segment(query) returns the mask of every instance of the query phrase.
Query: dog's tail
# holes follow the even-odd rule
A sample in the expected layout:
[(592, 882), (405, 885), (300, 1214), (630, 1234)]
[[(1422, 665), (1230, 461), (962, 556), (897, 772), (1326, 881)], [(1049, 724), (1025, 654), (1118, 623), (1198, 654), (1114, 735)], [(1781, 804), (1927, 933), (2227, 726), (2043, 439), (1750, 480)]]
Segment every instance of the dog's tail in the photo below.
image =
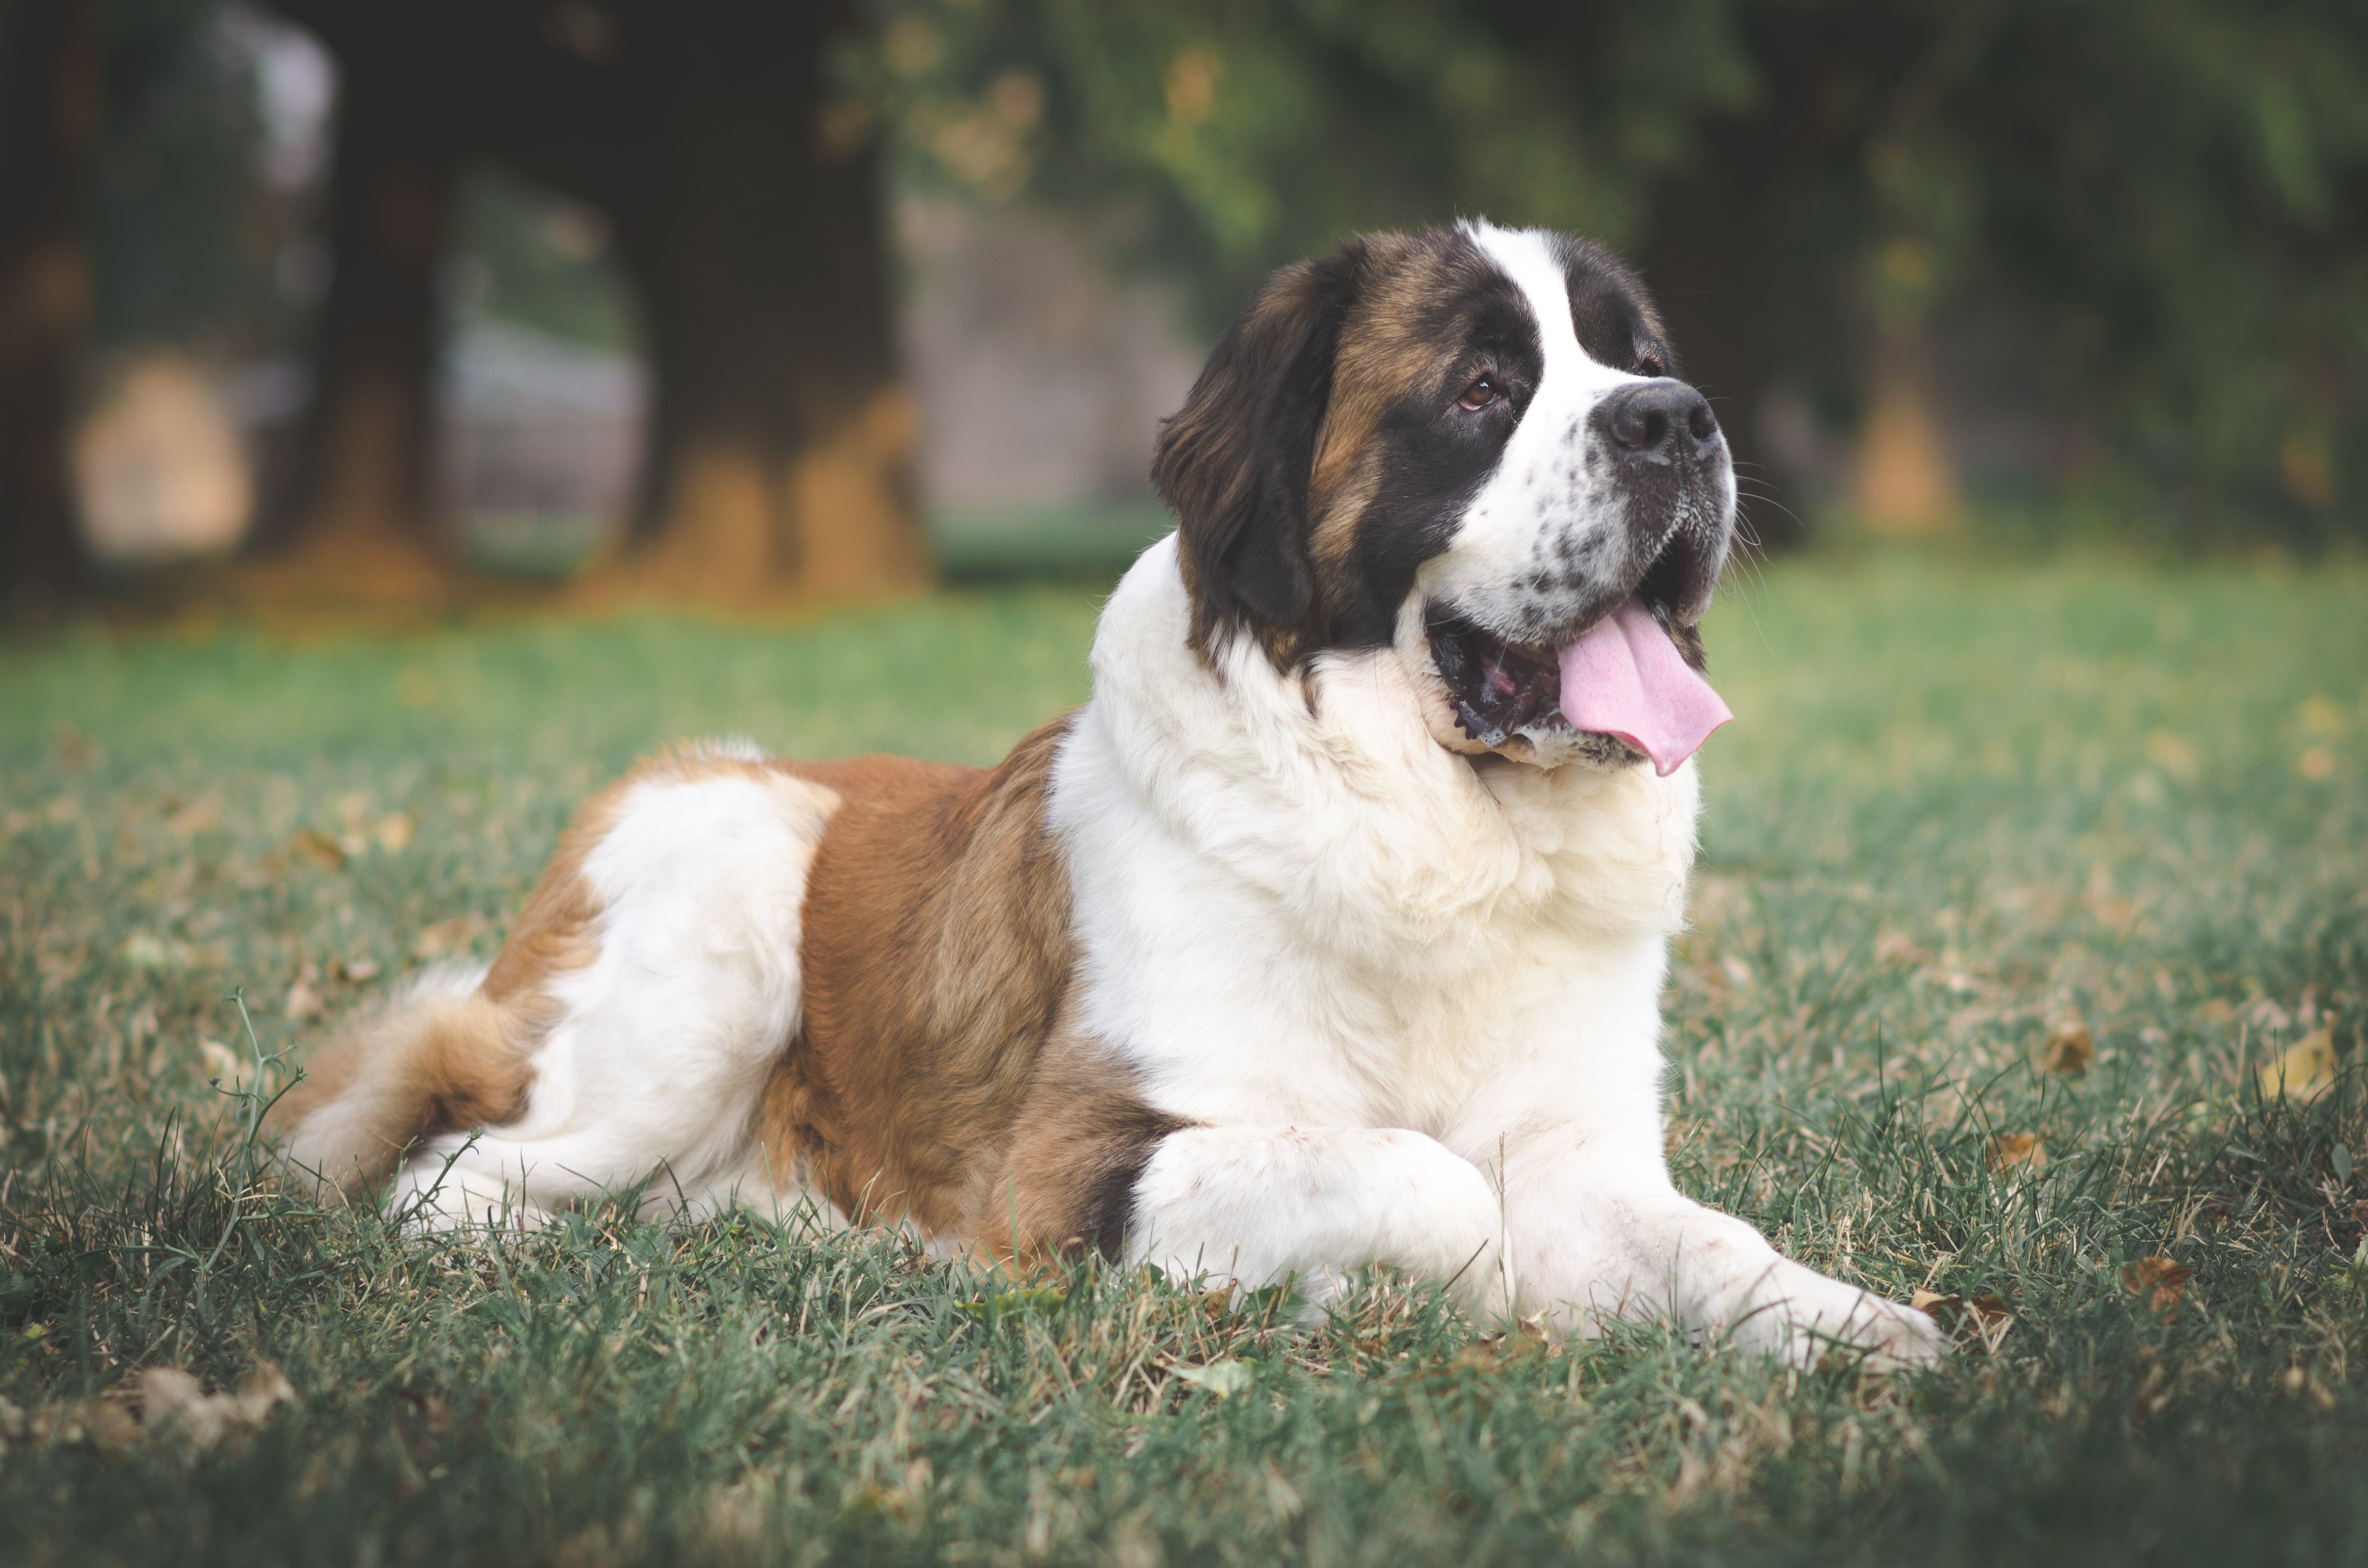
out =
[(515, 1019), (481, 990), (484, 967), (450, 965), (428, 970), (385, 1004), (358, 1015), (308, 1061), (302, 1079), (278, 1101), (265, 1125), (284, 1142), (284, 1156), (296, 1180), (313, 1183), (323, 1199), (359, 1198), (384, 1181), (418, 1142), (443, 1131), (514, 1121), (524, 1110), (528, 1076), (527, 1053), (512, 1037)]

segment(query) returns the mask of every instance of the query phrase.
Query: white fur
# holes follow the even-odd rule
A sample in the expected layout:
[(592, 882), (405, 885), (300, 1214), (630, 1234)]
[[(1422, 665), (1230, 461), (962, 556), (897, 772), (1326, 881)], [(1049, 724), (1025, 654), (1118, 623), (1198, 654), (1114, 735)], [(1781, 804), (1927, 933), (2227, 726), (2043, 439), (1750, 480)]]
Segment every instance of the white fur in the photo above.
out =
[(1586, 421), (1598, 402), (1620, 387), (1645, 380), (1594, 361), (1578, 344), (1572, 320), (1565, 279), (1546, 236), (1532, 231), (1507, 231), (1484, 222), (1465, 225), (1465, 232), (1521, 291), (1540, 329), (1543, 372), (1494, 471), (1469, 504), (1446, 552), (1424, 566), (1426, 597), (1452, 604), (1466, 616), (1510, 635), (1536, 637), (1514, 620), (1506, 591), (1536, 572), (1566, 560), (1582, 570), (1593, 562), (1601, 577), (1615, 576), (1629, 549), (1623, 513), (1609, 477), (1589, 468)]
[(390, 1205), (430, 1223), (536, 1221), (552, 1208), (646, 1183), (645, 1206), (712, 1210), (735, 1201), (800, 1201), (800, 1173), (767, 1170), (757, 1139), (756, 1105), (769, 1071), (798, 1026), (801, 1001), (800, 926), (806, 870), (837, 797), (827, 789), (784, 775), (727, 775), (676, 779), (659, 776), (634, 786), (620, 803), (612, 827), (586, 859), (582, 872), (603, 904), (596, 959), (584, 969), (559, 973), (552, 987), (561, 1015), (535, 1057), (526, 1115), (502, 1129), (438, 1137), (416, 1154), (400, 1176)]
[(1137, 1182), (1138, 1234), (1132, 1240), (1132, 1256), (1183, 1278), (1211, 1276), (1255, 1284), (1291, 1278), (1309, 1305), (1321, 1308), (1341, 1293), (1352, 1267), (1374, 1261), (1451, 1282), (1463, 1304), (1483, 1322), (1502, 1319), (1508, 1304), (1499, 1195), (1476, 1168), (1423, 1133), (1394, 1129), (1212, 1126), (1183, 1129), (1163, 1140)]
[[(1629, 535), (1626, 506), (1606, 453), (1589, 442), (1588, 421), (1599, 403), (1616, 391), (1651, 379), (1596, 361), (1578, 342), (1570, 309), (1568, 285), (1550, 234), (1473, 222), (1463, 230), (1521, 292), (1539, 328), (1543, 373), (1491, 475), (1468, 504), (1444, 552), (1423, 565), (1418, 579), (1424, 599), (1451, 605), (1467, 619), (1517, 641), (1547, 642), (1552, 612), (1568, 605), (1567, 593), (1547, 597), (1519, 586), (1542, 575), (1615, 580), (1631, 562), (1640, 569), (1667, 538), (1640, 547)], [(1721, 462), (1722, 513), (1731, 517), (1736, 495), (1731, 464)], [(1722, 553), (1725, 529), (1715, 529)]]
[[(1542, 237), (1474, 225), (1472, 234), (1531, 301), (1545, 345), (1543, 384), (1445, 553), (1421, 570), (1394, 646), (1318, 654), (1304, 674), (1283, 675), (1246, 638), (1195, 654), (1174, 537), (1145, 551), (1106, 607), (1092, 651), (1096, 694), (1059, 747), (1047, 810), (1072, 874), (1077, 1020), (1133, 1069), (1153, 1107), (1191, 1124), (1159, 1142), (1135, 1187), (1131, 1257), (1252, 1286), (1292, 1278), (1318, 1302), (1367, 1263), (1446, 1278), (1481, 1317), (1537, 1317), (1559, 1333), (1590, 1333), (1609, 1314), (1651, 1314), (1800, 1360), (1829, 1336), (1909, 1361), (1938, 1353), (1930, 1320), (1782, 1259), (1748, 1226), (1679, 1195), (1663, 1161), (1658, 1006), (1668, 938), (1680, 927), (1699, 801), (1695, 767), (1535, 767), (1443, 748), (1427, 717), (1418, 612), (1425, 598), (1452, 598), (1468, 610), (1561, 546), (1596, 550), (1614, 525), (1582, 467), (1586, 413), (1610, 390), (1638, 379), (1594, 363), (1576, 342), (1560, 270)], [(636, 785), (584, 869), (605, 906), (597, 960), (557, 982), (561, 1018), (535, 1060), (528, 1113), (514, 1126), (438, 1140), (406, 1166), (393, 1199), (433, 1223), (533, 1219), (589, 1194), (650, 1181), (649, 1204), (711, 1209), (742, 1198), (803, 1199), (802, 1173), (764, 1168), (754, 1121), (767, 1072), (799, 1026), (801, 907), (808, 865), (837, 797), (815, 785), (734, 775)]]
[(1187, 645), (1189, 609), (1171, 539), (1147, 551), (1106, 608), (1093, 653), (1097, 693), (1058, 756), (1049, 814), (1072, 865), (1084, 1026), (1134, 1067), (1154, 1107), (1205, 1126), (1165, 1141), (1138, 1186), (1134, 1256), (1258, 1285), (1295, 1274), (1322, 1295), (1349, 1270), (1378, 1262), (1458, 1279), (1466, 1301), (1585, 1334), (1605, 1314), (1656, 1313), (1799, 1359), (1834, 1335), (1912, 1359), (1937, 1344), (1925, 1319), (1781, 1259), (1749, 1227), (1678, 1195), (1663, 1162), (1658, 1006), (1667, 940), (1680, 926), (1698, 801), (1695, 771), (1475, 765), (1430, 741), (1405, 661), (1395, 648), (1319, 656), (1307, 692), (1245, 641), (1221, 647), (1212, 670)]

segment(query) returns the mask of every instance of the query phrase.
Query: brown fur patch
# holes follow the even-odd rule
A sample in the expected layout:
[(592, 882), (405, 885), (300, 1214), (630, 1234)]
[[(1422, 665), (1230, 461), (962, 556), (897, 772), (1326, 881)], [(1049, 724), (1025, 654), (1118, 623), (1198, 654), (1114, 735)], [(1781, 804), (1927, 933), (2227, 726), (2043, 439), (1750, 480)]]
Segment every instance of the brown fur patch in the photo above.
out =
[(1026, 1104), (1014, 1128), (1008, 1156), (997, 1190), (1008, 1202), (981, 1217), (980, 1237), (996, 1255), (1030, 1257), (1091, 1250), (1112, 1261), (1120, 1258), (1133, 1218), (1133, 1188), (1159, 1141), (1186, 1123), (1145, 1104), (1132, 1074), (1100, 1043), (1064, 1022), (1049, 1040)]
[(1280, 668), (1295, 660), (1315, 590), (1305, 550), (1307, 485), (1331, 384), (1335, 337), (1353, 294), (1363, 242), (1350, 241), (1331, 256), (1278, 269), (1213, 351), (1181, 409), (1160, 425), (1151, 472), (1153, 483), (1178, 519), (1179, 564), (1192, 608), (1191, 645), (1205, 661), (1220, 630), (1238, 625), (1257, 637)]
[(1067, 867), (1043, 823), (1044, 787), (1065, 719), (1034, 732), (993, 772), (880, 756), (791, 768), (842, 796), (809, 872), (803, 924), (804, 1028), (767, 1090), (762, 1124), (767, 1152), (777, 1170), (798, 1169), (847, 1214), (916, 1222), (933, 1233), (964, 1233), (980, 1209), (1066, 988), (1071, 962)]
[(357, 1197), (386, 1179), (416, 1143), (445, 1130), (507, 1122), (523, 1112), (528, 1075), (524, 1055), (510, 1037), (508, 1016), (479, 992), (461, 995), (422, 991), (355, 1018), (307, 1063), (304, 1078), (274, 1106), (267, 1129), (287, 1137), (289, 1161), (299, 1172), (318, 1176), (323, 1193)]
[(1440, 329), (1440, 303), (1495, 278), (1493, 265), (1457, 230), (1361, 235), (1323, 259), (1280, 269), (1217, 347), (1182, 409), (1161, 426), (1152, 477), (1178, 518), (1181, 568), (1193, 609), (1191, 642), (1205, 662), (1218, 632), (1235, 628), (1253, 635), (1278, 669), (1289, 669), (1331, 637), (1343, 608), (1356, 599), (1352, 554), (1358, 526), (1382, 496), (1383, 457), (1377, 437), (1392, 410), (1413, 392), (1442, 397), (1463, 343)]
[(1131, 1216), (1133, 1184), (1156, 1141), (1178, 1124), (1147, 1108), (1121, 1063), (1061, 1022), (1073, 965), (1067, 865), (1044, 823), (1045, 790), (1065, 719), (1033, 733), (994, 771), (881, 757), (811, 765), (685, 751), (648, 762), (587, 802), (567, 832), (482, 984), (467, 994), (421, 991), (359, 1021), (323, 1051), (273, 1117), (295, 1163), (350, 1195), (382, 1182), (418, 1142), (447, 1131), (507, 1123), (524, 1112), (532, 1057), (552, 1022), (551, 980), (597, 957), (601, 906), (583, 867), (636, 786), (732, 774), (803, 779), (839, 797), (808, 872), (803, 922), (803, 1026), (776, 1063), (758, 1107), (758, 1134), (780, 1185), (809, 1184), (850, 1218), (916, 1223), (934, 1236), (974, 1242), (985, 1257), (1037, 1262), (1081, 1246), (1118, 1256)]
[(1309, 490), (1310, 549), (1320, 576), (1346, 570), (1356, 524), (1372, 501), (1379, 477), (1374, 438), (1390, 407), (1412, 390), (1426, 389), (1444, 397), (1444, 378), (1461, 345), (1442, 340), (1427, 324), (1428, 306), (1460, 285), (1455, 271), (1476, 265), (1472, 247), (1449, 233), (1435, 231), (1421, 234), (1389, 233), (1367, 236), (1358, 298), (1343, 324), (1335, 355), (1329, 407), (1315, 453)]

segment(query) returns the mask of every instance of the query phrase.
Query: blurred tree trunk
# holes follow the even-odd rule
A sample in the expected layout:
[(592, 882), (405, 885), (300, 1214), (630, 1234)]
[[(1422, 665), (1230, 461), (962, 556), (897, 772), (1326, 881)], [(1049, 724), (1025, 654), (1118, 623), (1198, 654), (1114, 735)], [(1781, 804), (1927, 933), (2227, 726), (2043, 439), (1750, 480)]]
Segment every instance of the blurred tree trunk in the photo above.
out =
[(644, 155), (622, 165), (609, 204), (627, 262), (639, 285), (657, 393), (645, 503), (622, 566), (664, 592), (730, 599), (775, 584), (830, 596), (916, 585), (928, 575), (911, 485), (913, 419), (896, 369), (885, 220), (874, 145), (830, 128), (821, 58), (832, 37), (855, 23), (852, 6), (677, 5), (645, 13), (652, 113), (620, 130)]
[(1804, 190), (1849, 174), (1862, 152), (1862, 110), (1853, 105), (1844, 62), (1850, 40), (1831, 19), (1786, 14), (1746, 16), (1743, 33), (1760, 84), (1752, 108), (1702, 123), (1693, 156), (1654, 192), (1644, 257), (1645, 276), (1661, 305), (1687, 377), (1710, 396), (1736, 458), (1744, 514), (1761, 546), (1773, 550), (1798, 544), (1805, 534), (1802, 513), (1818, 498), (1805, 493), (1810, 475), (1788, 471), (1770, 447), (1767, 410), (1777, 379), (1800, 346), (1783, 341), (1787, 324), (1798, 337), (1802, 317), (1821, 321), (1831, 282), (1800, 267), (1799, 235), (1785, 231), (1786, 213), (1798, 206)]
[(1870, 368), (1871, 396), (1853, 460), (1852, 496), (1865, 528), (1880, 535), (1910, 536), (1941, 532), (1959, 518), (1962, 497), (1939, 406), (1929, 353), (1919, 331), (1885, 324), (1878, 333)]
[[(830, 112), (825, 51), (861, 21), (856, 5), (673, 0), (529, 5), (518, 0), (422, 0), (396, 8), (347, 0), (279, 0), (281, 9), (319, 32), (349, 73), (414, 115), (409, 148), (433, 132), (447, 173), (470, 155), (499, 158), (601, 209), (610, 219), (641, 308), (655, 391), (642, 499), (622, 552), (595, 577), (598, 592), (729, 604), (902, 590), (929, 574), (911, 484), (914, 431), (894, 355), (888, 251), (875, 141), (858, 124)], [(397, 476), (424, 472), (425, 449), (403, 435), (401, 463), (372, 456), (409, 428), (377, 392), (350, 404), (348, 446), (324, 445), (324, 480), (312, 494), (376, 499), (308, 507), (296, 520), (302, 536), (369, 514), (424, 528), (427, 490)], [(403, 262), (404, 343), (433, 344), (432, 256)], [(393, 242), (384, 224), (358, 217), (339, 225), (330, 328), (359, 248), (378, 252)], [(396, 353), (391, 331), (367, 356), (370, 385), (400, 372), (423, 388), (433, 360)], [(382, 276), (356, 316), (391, 324), (393, 292)], [(324, 410), (338, 381), (326, 369), (336, 340), (324, 334)]]
[(76, 536), (68, 458), (74, 358), (91, 314), (90, 265), (80, 220), (82, 178), (99, 124), (102, 89), (101, 51), (97, 0), (18, 0), (5, 27), (6, 74), (0, 85), (0, 602), (68, 591), (85, 580), (86, 565)]
[(440, 324), (438, 277), (448, 244), (455, 159), (434, 99), (403, 68), (403, 58), (364, 54), (342, 79), (329, 221), (334, 273), (313, 332), (314, 392), (302, 435), (292, 508), (258, 543), (295, 558), (309, 574), (344, 574), (341, 590), (403, 597), (431, 589), (441, 575), (432, 469), (435, 372)]
[(1780, 364), (1768, 317), (1777, 302), (1776, 224), (1786, 159), (1782, 139), (1773, 127), (1756, 119), (1719, 121), (1705, 130), (1702, 149), (1683, 171), (1663, 182), (1655, 195), (1644, 267), (1680, 359), (1681, 375), (1710, 397), (1736, 463), (1743, 514), (1760, 546), (1778, 550), (1798, 542), (1802, 530), (1792, 480), (1764, 449), (1764, 403)]

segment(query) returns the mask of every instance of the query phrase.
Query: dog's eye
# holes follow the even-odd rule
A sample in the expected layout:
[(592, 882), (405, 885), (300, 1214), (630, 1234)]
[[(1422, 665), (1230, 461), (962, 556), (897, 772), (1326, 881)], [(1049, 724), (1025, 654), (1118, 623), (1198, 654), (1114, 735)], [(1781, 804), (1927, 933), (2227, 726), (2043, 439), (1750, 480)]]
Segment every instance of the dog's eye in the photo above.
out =
[(1657, 379), (1668, 374), (1666, 364), (1660, 357), (1648, 353), (1640, 355), (1637, 360), (1634, 373), (1640, 376)]
[(1479, 412), (1502, 400), (1504, 396), (1501, 387), (1492, 375), (1484, 374), (1477, 377), (1465, 388), (1457, 400), (1458, 407), (1469, 412)]

